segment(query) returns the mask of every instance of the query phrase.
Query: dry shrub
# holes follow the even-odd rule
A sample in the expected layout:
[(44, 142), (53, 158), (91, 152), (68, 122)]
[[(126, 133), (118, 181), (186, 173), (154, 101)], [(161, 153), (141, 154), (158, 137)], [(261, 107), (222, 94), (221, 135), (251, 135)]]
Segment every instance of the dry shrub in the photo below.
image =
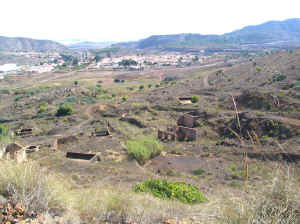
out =
[(76, 203), (75, 209), (79, 211), (82, 215), (83, 220), (87, 219), (92, 223), (104, 222), (111, 223), (160, 223), (167, 218), (179, 216), (186, 212), (191, 207), (178, 202), (161, 200), (147, 194), (139, 195), (132, 192), (119, 189), (100, 186), (96, 186), (94, 189), (78, 190), (78, 202)]
[(186, 216), (193, 207), (176, 201), (163, 200), (156, 198), (149, 194), (137, 194), (133, 192), (131, 188), (125, 189), (121, 186), (119, 187), (105, 186), (101, 184), (96, 184), (90, 188), (79, 188), (73, 185), (68, 179), (55, 175), (49, 174), (47, 170), (40, 167), (37, 162), (29, 161), (25, 163), (17, 163), (13, 161), (1, 161), (0, 166), (0, 194), (6, 197), (10, 196), (14, 202), (23, 204), (28, 212), (32, 211), (38, 213), (44, 219), (43, 223), (47, 224), (58, 223), (82, 223), (83, 220), (86, 223), (143, 223), (148, 224), (157, 223), (161, 223), (169, 218), (180, 217)]
[(300, 199), (299, 184), (296, 183), (282, 175), (281, 175), (274, 178), (273, 183), (269, 186), (260, 186), (261, 192), (252, 191), (243, 198), (235, 198), (235, 200), (230, 200), (225, 203), (223, 213), (223, 218), (222, 222), (228, 224), (300, 224)]
[(1, 161), (0, 166), (0, 194), (11, 198), (14, 203), (22, 203), (27, 211), (32, 211), (40, 213), (45, 212), (50, 208), (55, 207), (67, 207), (67, 198), (65, 197), (66, 193), (67, 185), (58, 176), (50, 175), (35, 162), (30, 161), (25, 163), (17, 163), (14, 161)]

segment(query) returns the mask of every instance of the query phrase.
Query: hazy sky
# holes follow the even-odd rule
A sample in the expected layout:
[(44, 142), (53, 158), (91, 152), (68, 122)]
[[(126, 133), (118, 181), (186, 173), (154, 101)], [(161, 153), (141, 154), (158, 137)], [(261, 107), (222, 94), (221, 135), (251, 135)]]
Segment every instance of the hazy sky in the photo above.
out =
[(192, 33), (211, 34), (220, 34), (239, 29), (247, 25), (253, 25), (262, 23), (271, 20), (283, 20), (289, 18), (300, 18), (300, 0), (226, 0), (170, 0), (1, 0), (0, 6), (0, 35), (5, 36), (18, 36), (35, 38), (40, 39), (63, 40), (70, 40), (74, 39), (94, 41), (124, 41), (135, 40), (158, 34)]

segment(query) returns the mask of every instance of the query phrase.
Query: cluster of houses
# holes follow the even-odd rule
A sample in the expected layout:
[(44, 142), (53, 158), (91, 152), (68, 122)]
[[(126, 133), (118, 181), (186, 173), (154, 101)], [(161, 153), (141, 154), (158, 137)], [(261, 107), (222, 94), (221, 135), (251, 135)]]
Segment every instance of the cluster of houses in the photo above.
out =
[[(213, 63), (221, 59), (214, 55), (212, 56), (207, 56), (200, 54), (184, 53), (172, 53), (150, 54), (134, 54), (122, 56), (113, 56), (102, 58), (97, 62), (94, 55), (87, 51), (84, 51), (70, 57), (77, 59), (76, 65), (85, 65), (86, 69), (107, 70), (105, 69), (114, 70), (120, 70), (124, 69), (131, 70), (140, 70), (156, 68), (162, 68), (167, 66), (180, 67), (188, 66), (194, 64), (204, 65)], [(5, 75), (12, 74), (22, 74), (27, 73), (31, 74), (36, 73), (38, 74), (53, 71), (58, 68), (63, 67), (68, 64), (64, 59), (61, 54), (57, 53), (26, 52), (10, 52), (5, 54), (9, 56), (15, 56), (27, 58), (34, 62), (34, 64), (17, 66), (16, 64), (8, 64), (0, 65), (0, 79), (4, 79)], [(121, 63), (130, 60), (136, 63), (125, 66)], [(69, 67), (74, 66), (70, 62)]]
[(127, 60), (132, 60), (136, 62), (136, 65), (131, 65), (127, 68), (135, 69), (138, 70), (146, 68), (160, 67), (171, 66), (180, 66), (189, 65), (197, 63), (198, 64), (202, 64), (206, 63), (211, 60), (211, 56), (203, 56), (191, 54), (169, 53), (164, 54), (138, 55), (140, 54), (123, 56), (103, 58), (101, 61), (96, 64), (92, 65), (95, 68), (101, 68), (106, 69), (104, 68), (117, 69), (122, 69), (122, 66), (120, 66), (120, 62)]

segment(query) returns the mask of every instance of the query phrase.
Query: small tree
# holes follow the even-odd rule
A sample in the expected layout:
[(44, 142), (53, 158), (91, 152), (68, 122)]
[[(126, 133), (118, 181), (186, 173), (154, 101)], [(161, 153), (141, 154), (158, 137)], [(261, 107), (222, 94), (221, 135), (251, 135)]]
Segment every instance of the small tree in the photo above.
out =
[(76, 81), (78, 80), (74, 81), (74, 85), (77, 86), (78, 86), (78, 81)]
[(77, 66), (79, 61), (78, 62), (78, 58), (74, 58), (72, 62), (73, 67), (74, 66)]
[(73, 112), (73, 107), (70, 105), (60, 105), (56, 113), (56, 116), (67, 116), (72, 114)]
[(148, 88), (152, 88), (152, 84), (150, 84), (149, 83)]
[(144, 85), (142, 85), (138, 88), (141, 90), (143, 90), (144, 89)]
[(196, 103), (199, 102), (200, 98), (199, 96), (192, 96), (192, 100), (191, 98), (192, 103)]
[(98, 63), (102, 58), (98, 55), (96, 55), (95, 58), (96, 63)]

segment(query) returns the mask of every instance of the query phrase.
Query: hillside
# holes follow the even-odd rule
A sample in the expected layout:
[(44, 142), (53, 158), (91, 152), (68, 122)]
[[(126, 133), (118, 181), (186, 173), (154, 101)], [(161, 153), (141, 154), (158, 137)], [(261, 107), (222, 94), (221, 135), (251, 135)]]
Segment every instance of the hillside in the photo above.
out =
[(196, 48), (219, 47), (237, 47), (241, 45), (248, 44), (268, 44), (274, 42), (300, 42), (300, 19), (290, 19), (283, 21), (272, 21), (268, 22), (258, 25), (245, 27), (239, 30), (221, 35), (212, 35), (190, 34), (157, 35), (151, 36), (147, 38), (131, 44), (125, 43), (119, 44), (124, 47), (133, 47), (139, 49), (164, 48)]
[(34, 39), (17, 37), (15, 38), (5, 37), (1, 36), (0, 39), (0, 51), (21, 51), (25, 52), (26, 51), (47, 52), (62, 52), (69, 51), (69, 49), (65, 46), (56, 42), (48, 40), (38, 40)]
[(260, 25), (254, 26), (248, 26), (242, 29), (223, 35), (225, 38), (229, 38), (231, 42), (237, 42), (242, 44), (251, 43), (266, 43), (282, 41), (295, 42), (300, 42), (300, 19), (290, 19), (283, 21), (272, 21), (264, 23)]
[[(28, 75), (9, 76), (0, 82), (0, 149), (4, 149), (0, 166), (0, 202), (5, 201), (0, 212), (5, 221), (20, 218), (24, 221), (35, 219), (36, 223), (53, 223), (52, 219), (59, 220), (63, 223), (93, 224), (106, 223), (176, 224), (191, 223), (224, 224), (241, 223), (272, 223), (276, 219), (277, 223), (300, 224), (300, 197), (299, 193), (300, 177), (300, 118), (299, 114), (300, 102), (299, 90), (300, 50), (281, 52), (238, 64), (212, 64), (208, 66), (192, 66), (181, 68), (168, 68), (139, 71), (95, 71), (91, 70), (47, 73)], [(7, 161), (11, 147), (19, 148), (16, 159), (19, 163)], [(28, 161), (21, 164), (24, 151)], [(237, 113), (232, 98), (236, 101)], [(46, 217), (50, 222), (42, 222)], [(36, 216), (30, 216), (32, 210)], [(278, 217), (273, 214), (284, 214)]]

